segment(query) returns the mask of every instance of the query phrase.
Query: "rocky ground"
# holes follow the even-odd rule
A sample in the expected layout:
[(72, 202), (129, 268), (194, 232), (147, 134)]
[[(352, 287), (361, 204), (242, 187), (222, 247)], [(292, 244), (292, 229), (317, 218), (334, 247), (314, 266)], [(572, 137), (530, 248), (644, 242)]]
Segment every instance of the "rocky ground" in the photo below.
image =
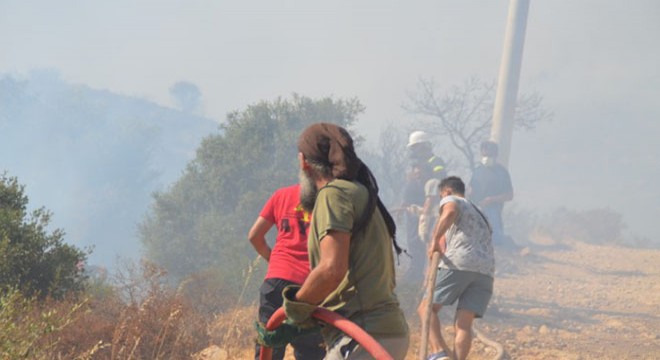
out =
[[(498, 266), (494, 297), (487, 315), (477, 322), (477, 327), (490, 338), (502, 344), (505, 351), (504, 359), (660, 359), (660, 250), (636, 249), (569, 242), (559, 243), (541, 242), (515, 251), (498, 253)], [(475, 340), (474, 351), (470, 359), (491, 359), (495, 350)]]

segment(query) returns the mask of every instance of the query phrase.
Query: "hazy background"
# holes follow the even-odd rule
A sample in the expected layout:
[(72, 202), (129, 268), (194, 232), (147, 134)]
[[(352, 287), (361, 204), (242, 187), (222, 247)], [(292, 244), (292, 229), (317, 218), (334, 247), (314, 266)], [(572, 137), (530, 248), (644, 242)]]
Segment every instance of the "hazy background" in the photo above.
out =
[[(404, 127), (415, 118), (400, 108), (420, 78), (432, 78), (443, 86), (453, 86), (472, 76), (495, 81), (498, 72), (509, 1), (335, 1), (128, 1), (0, 1), (0, 76), (28, 77), (34, 69), (53, 69), (61, 81), (153, 103), (164, 111), (176, 108), (168, 88), (182, 79), (198, 86), (203, 102), (195, 117), (221, 122), (229, 111), (244, 108), (247, 104), (296, 92), (308, 96), (358, 97), (367, 108), (358, 128), (374, 146), (381, 129), (389, 123)], [(623, 214), (629, 232), (660, 242), (660, 229), (656, 218), (660, 213), (660, 145), (660, 69), (660, 3), (654, 0), (531, 1), (519, 90), (540, 92), (544, 97), (544, 106), (555, 114), (552, 122), (540, 124), (534, 132), (514, 134), (510, 166), (518, 206), (541, 211), (561, 206), (575, 209), (610, 208)], [(61, 198), (54, 204), (53, 189), (35, 181), (29, 171), (8, 168), (7, 164), (21, 162), (20, 153), (2, 152), (0, 166), (25, 184), (32, 203), (55, 211), (54, 223), (72, 234), (73, 216)], [(0, 141), (31, 141), (33, 146), (49, 147), (49, 140), (20, 139), (0, 126)], [(183, 158), (157, 171), (176, 175), (184, 166)], [(194, 140), (204, 134), (196, 131)], [(102, 261), (98, 253), (93, 260)]]

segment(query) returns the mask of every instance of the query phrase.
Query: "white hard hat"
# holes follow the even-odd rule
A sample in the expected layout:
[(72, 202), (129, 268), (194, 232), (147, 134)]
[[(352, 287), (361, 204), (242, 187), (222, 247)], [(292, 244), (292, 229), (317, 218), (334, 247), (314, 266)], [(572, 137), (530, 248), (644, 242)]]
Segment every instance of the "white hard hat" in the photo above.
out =
[(427, 142), (430, 142), (430, 137), (426, 132), (422, 131), (415, 131), (410, 134), (409, 139), (407, 146), (408, 147), (410, 147), (416, 144)]

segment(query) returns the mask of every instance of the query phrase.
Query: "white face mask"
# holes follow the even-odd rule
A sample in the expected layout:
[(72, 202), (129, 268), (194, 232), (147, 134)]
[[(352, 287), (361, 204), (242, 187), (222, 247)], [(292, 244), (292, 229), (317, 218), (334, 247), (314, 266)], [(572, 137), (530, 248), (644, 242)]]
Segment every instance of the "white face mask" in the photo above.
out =
[(495, 159), (493, 157), (485, 156), (483, 158), (482, 156), (481, 163), (485, 166), (490, 166), (494, 164), (495, 163)]

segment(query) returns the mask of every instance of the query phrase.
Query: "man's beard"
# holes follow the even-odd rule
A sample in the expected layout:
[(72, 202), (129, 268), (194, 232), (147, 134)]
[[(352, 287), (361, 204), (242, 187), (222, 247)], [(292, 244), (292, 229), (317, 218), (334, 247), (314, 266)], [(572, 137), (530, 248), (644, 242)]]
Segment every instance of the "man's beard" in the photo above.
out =
[(300, 191), (300, 201), (302, 206), (304, 210), (311, 213), (314, 207), (318, 191), (316, 184), (313, 178), (307, 173), (301, 169), (299, 173)]

